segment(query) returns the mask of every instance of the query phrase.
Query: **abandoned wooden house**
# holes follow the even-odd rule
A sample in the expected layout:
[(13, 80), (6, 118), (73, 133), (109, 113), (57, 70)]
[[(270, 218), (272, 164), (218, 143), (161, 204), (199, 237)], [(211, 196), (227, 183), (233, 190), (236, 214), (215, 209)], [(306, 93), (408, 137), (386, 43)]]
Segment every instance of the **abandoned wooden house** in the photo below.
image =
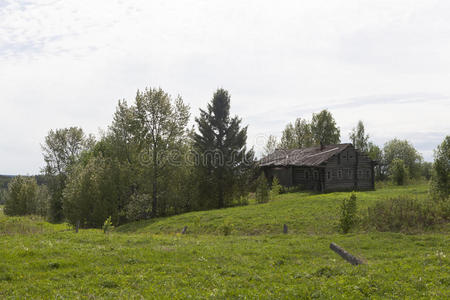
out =
[(284, 150), (278, 149), (273, 153), (260, 160), (260, 165), (270, 183), (276, 175), (281, 185), (287, 187), (299, 186), (304, 189), (320, 191), (321, 192), (355, 190), (374, 190), (374, 166), (376, 162), (371, 160), (366, 154), (355, 149), (351, 143), (322, 146), (318, 146), (301, 149)]

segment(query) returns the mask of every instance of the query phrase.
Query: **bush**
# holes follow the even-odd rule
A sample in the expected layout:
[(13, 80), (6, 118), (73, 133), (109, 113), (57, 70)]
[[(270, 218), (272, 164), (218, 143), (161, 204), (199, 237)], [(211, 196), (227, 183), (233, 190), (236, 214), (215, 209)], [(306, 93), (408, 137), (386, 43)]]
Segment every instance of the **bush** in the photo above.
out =
[(281, 186), (277, 177), (274, 177), (271, 188), (271, 196), (274, 197), (280, 194), (282, 189), (282, 186)]
[(111, 216), (109, 216), (105, 221), (102, 228), (105, 234), (107, 234), (114, 226), (112, 225)]
[(349, 199), (343, 199), (340, 209), (340, 215), (339, 226), (341, 230), (344, 234), (349, 232), (352, 227), (357, 223), (357, 211), (356, 194), (352, 193)]
[(256, 202), (259, 203), (267, 203), (269, 200), (269, 188), (267, 180), (263, 172), (258, 178), (256, 184), (256, 190), (255, 194)]
[(17, 176), (12, 179), (8, 186), (8, 193), (5, 205), (4, 211), (6, 215), (14, 216), (35, 214), (37, 207), (37, 200), (38, 186), (35, 179), (30, 177)]
[(368, 213), (366, 221), (367, 224), (379, 231), (391, 231), (395, 232), (417, 230), (421, 230), (446, 221), (450, 218), (449, 211), (450, 210), (449, 206), (445, 206), (445, 202), (437, 202), (427, 200), (423, 201), (407, 196), (400, 196), (400, 197), (377, 201), (374, 205), (368, 208)]
[(390, 168), (391, 173), (391, 177), (394, 183), (398, 185), (405, 185), (407, 182), (409, 176), (409, 172), (407, 167), (405, 165), (404, 161), (400, 159), (394, 159)]

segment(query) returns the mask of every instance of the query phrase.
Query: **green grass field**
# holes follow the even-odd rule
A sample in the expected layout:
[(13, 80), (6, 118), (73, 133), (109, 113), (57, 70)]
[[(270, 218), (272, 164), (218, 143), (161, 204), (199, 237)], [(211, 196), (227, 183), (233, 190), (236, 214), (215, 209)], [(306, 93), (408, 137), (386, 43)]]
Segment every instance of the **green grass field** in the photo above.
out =
[[(64, 224), (51, 225), (35, 217), (10, 218), (0, 215), (0, 298), (41, 298), (45, 299), (78, 298), (88, 299), (106, 298), (175, 298), (232, 299), (353, 298), (406, 298), (410, 299), (425, 298), (445, 299), (450, 297), (450, 240), (448, 226), (436, 228), (419, 234), (383, 233), (360, 228), (347, 235), (339, 234), (337, 229), (339, 204), (348, 193), (316, 195), (305, 193), (282, 194), (269, 203), (211, 211), (189, 213), (177, 216), (125, 225), (106, 235), (100, 230), (82, 230), (77, 234)], [(386, 187), (373, 192), (360, 192), (357, 196), (361, 212), (375, 200), (408, 193), (424, 199), (427, 193), (426, 184), (404, 187)], [(366, 261), (367, 265), (351, 266), (328, 248), (332, 241)], [(282, 234), (283, 223), (289, 226), (289, 234)], [(179, 233), (185, 225), (189, 227), (185, 236)], [(224, 236), (224, 226), (232, 230), (230, 235)]]

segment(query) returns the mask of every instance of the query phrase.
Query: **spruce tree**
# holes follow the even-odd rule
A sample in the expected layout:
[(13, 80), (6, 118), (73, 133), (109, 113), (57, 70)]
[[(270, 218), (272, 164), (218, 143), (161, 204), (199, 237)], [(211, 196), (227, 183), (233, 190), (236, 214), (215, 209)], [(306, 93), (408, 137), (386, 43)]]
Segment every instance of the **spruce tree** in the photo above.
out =
[(212, 99), (205, 110), (200, 109), (200, 117), (195, 119), (198, 126), (198, 133), (194, 134), (194, 145), (197, 155), (197, 164), (201, 172), (203, 179), (203, 193), (209, 203), (203, 204), (206, 206), (220, 208), (230, 205), (233, 198), (237, 196), (236, 191), (242, 192), (241, 187), (247, 184), (245, 176), (241, 176), (246, 173), (253, 167), (254, 161), (254, 154), (253, 150), (247, 151), (246, 145), (247, 135), (247, 127), (241, 127), (241, 119), (236, 116), (230, 118), (230, 96), (227, 90), (222, 89), (218, 89), (214, 94)]

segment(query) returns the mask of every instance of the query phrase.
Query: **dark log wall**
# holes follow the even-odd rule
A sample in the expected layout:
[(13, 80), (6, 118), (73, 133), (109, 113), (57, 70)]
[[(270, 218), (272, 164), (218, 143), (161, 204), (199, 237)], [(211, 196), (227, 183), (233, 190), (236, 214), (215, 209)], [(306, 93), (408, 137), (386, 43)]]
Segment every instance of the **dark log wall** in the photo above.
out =
[(287, 187), (292, 186), (292, 167), (279, 167), (275, 168), (268, 168), (265, 170), (265, 174), (270, 184), (274, 177), (278, 178), (280, 184)]
[(297, 186), (301, 186), (302, 188), (307, 189), (320, 190), (320, 169), (315, 167), (294, 167), (293, 170), (293, 185)]
[(325, 191), (352, 190), (369, 190), (374, 188), (373, 183), (373, 168), (371, 160), (365, 155), (358, 152), (351, 147), (348, 147), (347, 149), (329, 159), (326, 163), (325, 172)]

